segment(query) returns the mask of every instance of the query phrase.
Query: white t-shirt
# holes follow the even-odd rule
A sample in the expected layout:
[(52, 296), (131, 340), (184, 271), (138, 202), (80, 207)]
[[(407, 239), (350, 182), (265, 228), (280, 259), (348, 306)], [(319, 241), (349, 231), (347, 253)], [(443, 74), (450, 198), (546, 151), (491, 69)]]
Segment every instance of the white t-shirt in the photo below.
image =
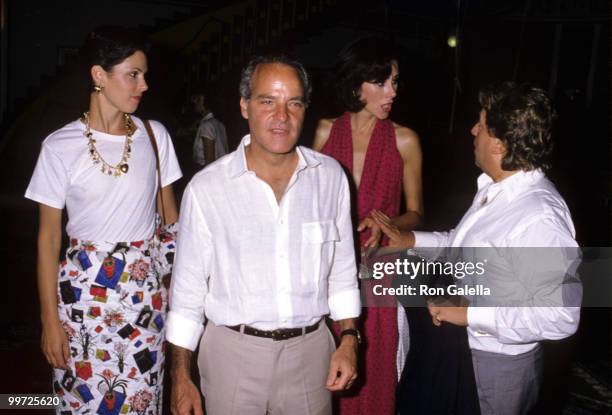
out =
[(193, 160), (198, 164), (202, 166), (206, 165), (203, 139), (209, 139), (215, 141), (215, 159), (218, 159), (228, 153), (228, 143), (226, 131), (224, 125), (218, 120), (214, 116), (212, 112), (210, 112), (204, 116), (200, 122), (193, 146)]
[[(70, 237), (91, 241), (126, 242), (147, 239), (153, 235), (156, 209), (155, 201), (158, 185), (155, 155), (143, 123), (139, 118), (131, 116), (137, 129), (134, 133), (128, 173), (117, 177), (101, 173), (102, 164), (94, 164), (89, 154), (88, 141), (84, 134), (86, 126), (79, 120), (73, 121), (50, 135), (45, 139), (32, 177), (25, 194), (28, 199), (59, 209), (66, 207), (68, 216), (66, 231)], [(162, 186), (166, 186), (179, 179), (182, 175), (169, 134), (162, 124), (151, 120), (159, 151)], [(121, 158), (125, 142), (125, 136), (107, 134), (91, 129), (98, 153), (111, 165), (115, 165)]]

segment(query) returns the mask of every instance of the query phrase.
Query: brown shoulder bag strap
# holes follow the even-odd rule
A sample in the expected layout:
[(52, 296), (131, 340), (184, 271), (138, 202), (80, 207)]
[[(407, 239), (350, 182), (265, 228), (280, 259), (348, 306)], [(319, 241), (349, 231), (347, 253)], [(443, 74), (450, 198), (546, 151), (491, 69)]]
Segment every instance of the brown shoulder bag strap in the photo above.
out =
[(160, 201), (161, 207), (161, 215), (162, 224), (165, 225), (165, 212), (163, 198), (161, 191), (162, 187), (161, 179), (160, 164), (158, 148), (156, 143), (156, 139), (152, 128), (150, 124), (149, 120), (144, 120), (144, 124), (146, 129), (152, 146), (155, 154), (156, 162), (156, 166), (158, 182), (158, 196)]

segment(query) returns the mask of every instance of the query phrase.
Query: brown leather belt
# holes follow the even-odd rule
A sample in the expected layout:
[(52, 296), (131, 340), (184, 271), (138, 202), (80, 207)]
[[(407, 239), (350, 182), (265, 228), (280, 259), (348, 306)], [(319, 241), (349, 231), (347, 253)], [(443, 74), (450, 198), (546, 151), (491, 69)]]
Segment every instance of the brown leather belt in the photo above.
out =
[[(296, 337), (313, 332), (319, 327), (320, 321), (312, 325), (301, 328), (290, 328), (278, 329), (269, 331), (261, 330), (246, 325), (226, 326), (226, 327), (232, 330), (257, 337), (270, 338), (276, 341), (285, 340)], [(245, 330), (241, 330), (243, 326)]]

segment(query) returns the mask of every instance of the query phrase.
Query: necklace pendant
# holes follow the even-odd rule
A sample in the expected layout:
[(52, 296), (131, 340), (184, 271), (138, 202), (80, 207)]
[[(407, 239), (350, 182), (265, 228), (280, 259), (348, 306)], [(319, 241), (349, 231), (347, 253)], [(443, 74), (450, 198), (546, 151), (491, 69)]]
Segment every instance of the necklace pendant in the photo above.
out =
[(125, 174), (127, 173), (129, 169), (129, 165), (127, 163), (120, 165), (120, 171)]

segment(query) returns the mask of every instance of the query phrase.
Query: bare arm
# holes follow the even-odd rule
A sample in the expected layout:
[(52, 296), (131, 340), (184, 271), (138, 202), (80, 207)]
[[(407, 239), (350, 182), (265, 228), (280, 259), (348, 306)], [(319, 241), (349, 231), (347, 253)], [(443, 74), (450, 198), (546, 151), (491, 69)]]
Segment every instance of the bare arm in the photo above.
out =
[(60, 321), (58, 313), (57, 292), (59, 260), (59, 254), (61, 246), (61, 226), (62, 210), (51, 207), (43, 204), (39, 204), (39, 221), (37, 267), (37, 279), (38, 285), (42, 327), (41, 348), (48, 362), (55, 367), (66, 369), (70, 356), (67, 336)]
[(172, 372), (171, 411), (173, 415), (203, 415), (200, 393), (191, 379), (191, 362), (192, 352), (185, 348), (172, 344)]
[[(421, 174), (422, 162), (422, 156), (419, 139), (418, 135), (411, 129), (394, 124), (396, 129), (396, 144), (401, 157), (403, 161), (403, 172), (402, 181), (403, 189), (406, 205), (406, 213), (390, 219), (388, 225), (395, 229), (398, 233), (409, 231), (415, 228), (422, 222), (423, 214), (422, 191), (422, 178)], [(370, 228), (371, 235), (364, 244), (364, 247), (377, 247), (381, 237), (380, 221), (385, 218), (389, 219), (382, 211), (374, 210), (371, 215), (361, 221), (357, 229), (360, 232)], [(392, 246), (403, 243), (392, 239), (390, 242)], [(390, 227), (385, 234), (390, 237)], [(378, 220), (374, 219), (378, 216)]]
[[(178, 211), (172, 185), (169, 185), (162, 188), (157, 198), (157, 212), (164, 212), (164, 216), (163, 221), (166, 224), (172, 224), (178, 220)], [(161, 198), (163, 198), (163, 210), (161, 204)]]
[(406, 206), (406, 213), (391, 219), (393, 223), (402, 231), (411, 230), (418, 226), (422, 221), (423, 215), (422, 188), (422, 154), (418, 135), (411, 129), (404, 127), (399, 127), (396, 131), (396, 137), (397, 147), (403, 162), (403, 188)]
[(205, 136), (200, 136), (200, 139), (203, 140), (203, 145), (204, 157), (206, 165), (207, 165), (215, 161), (217, 157), (215, 147), (215, 140), (209, 138)]
[(315, 134), (315, 137), (313, 143), (312, 148), (317, 151), (321, 151), (325, 145), (329, 137), (333, 123), (336, 119), (321, 119), (318, 124)]

